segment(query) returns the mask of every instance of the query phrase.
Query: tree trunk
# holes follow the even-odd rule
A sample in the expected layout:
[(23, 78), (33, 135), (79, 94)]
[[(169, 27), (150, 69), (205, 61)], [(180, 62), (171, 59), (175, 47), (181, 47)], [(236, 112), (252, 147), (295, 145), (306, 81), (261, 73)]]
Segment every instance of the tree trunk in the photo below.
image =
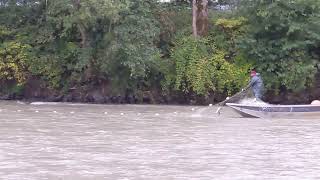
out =
[[(82, 21), (78, 21), (77, 23), (77, 27), (80, 34), (81, 41), (80, 44), (80, 48), (84, 49), (82, 50), (84, 51), (88, 48), (90, 47), (90, 40), (88, 36), (88, 31)], [(94, 57), (87, 57), (89, 58), (88, 63), (85, 70), (84, 75), (85, 81), (89, 82), (93, 82), (95, 79), (95, 72), (96, 74), (95, 67), (95, 61)], [(72, 0), (72, 2), (76, 10), (77, 11), (81, 11), (81, 0)]]
[(197, 5), (197, 0), (193, 0), (192, 5), (192, 13), (193, 11), (192, 17), (193, 15), (192, 21), (192, 25), (193, 35), (194, 37), (198, 37), (197, 28), (197, 10), (198, 12)]
[[(85, 48), (87, 44), (87, 35), (85, 27), (83, 26), (81, 22), (78, 22), (77, 27), (80, 33), (81, 39), (80, 46), (81, 48)], [(74, 7), (77, 10), (75, 11), (80, 11), (81, 5), (81, 1), (79, 0), (72, 0), (72, 3)]]
[(72, 0), (73, 3), (77, 10), (79, 10), (81, 6), (80, 3), (81, 3), (80, 0)]
[(80, 46), (81, 48), (85, 48), (87, 45), (86, 31), (84, 27), (79, 23), (77, 26), (80, 33), (81, 39)]
[(202, 37), (207, 35), (208, 33), (208, 22), (209, 24), (208, 15), (208, 0), (193, 0), (192, 4), (193, 18), (192, 26), (193, 32), (193, 36), (196, 37)]

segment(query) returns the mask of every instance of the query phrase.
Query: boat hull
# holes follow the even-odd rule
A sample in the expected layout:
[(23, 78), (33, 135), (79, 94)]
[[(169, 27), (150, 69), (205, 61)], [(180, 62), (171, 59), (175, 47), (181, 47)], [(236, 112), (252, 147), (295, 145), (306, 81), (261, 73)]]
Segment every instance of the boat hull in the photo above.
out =
[(266, 104), (248, 105), (232, 103), (227, 103), (227, 107), (228, 106), (235, 110), (240, 114), (245, 117), (267, 118), (296, 118), (301, 119), (299, 118), (316, 119), (320, 119), (320, 105), (274, 105)]

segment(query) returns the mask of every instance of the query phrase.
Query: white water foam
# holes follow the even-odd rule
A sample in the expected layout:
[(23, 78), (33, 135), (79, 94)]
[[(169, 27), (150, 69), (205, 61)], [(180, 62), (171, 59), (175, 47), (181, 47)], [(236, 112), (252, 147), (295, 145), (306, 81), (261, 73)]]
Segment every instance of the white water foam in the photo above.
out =
[[(30, 105), (38, 105), (36, 106), (45, 105), (61, 105), (76, 106), (86, 106), (89, 104), (81, 103), (73, 103), (57, 102), (31, 102)], [(90, 104), (91, 106), (98, 105), (100, 104)]]
[[(33, 102), (29, 104), (33, 105), (58, 105), (58, 103), (54, 102)], [(60, 102), (60, 104), (61, 104), (61, 103)]]
[(239, 104), (250, 105), (267, 105), (268, 103), (261, 101), (257, 100), (254, 98), (245, 98), (247, 99), (243, 99), (239, 101)]

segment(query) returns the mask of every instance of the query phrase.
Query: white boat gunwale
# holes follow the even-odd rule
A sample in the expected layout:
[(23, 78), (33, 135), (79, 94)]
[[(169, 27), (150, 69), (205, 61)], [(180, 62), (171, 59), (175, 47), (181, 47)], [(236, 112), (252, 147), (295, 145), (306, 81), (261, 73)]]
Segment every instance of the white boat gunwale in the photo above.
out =
[(283, 117), (285, 118), (290, 117), (303, 117), (301, 118), (307, 117), (320, 118), (320, 104), (314, 105), (309, 104), (311, 105), (306, 104), (300, 105), (285, 105), (263, 104), (244, 104), (230, 103), (225, 104), (230, 107), (240, 114), (245, 117), (250, 117), (248, 116), (262, 118)]

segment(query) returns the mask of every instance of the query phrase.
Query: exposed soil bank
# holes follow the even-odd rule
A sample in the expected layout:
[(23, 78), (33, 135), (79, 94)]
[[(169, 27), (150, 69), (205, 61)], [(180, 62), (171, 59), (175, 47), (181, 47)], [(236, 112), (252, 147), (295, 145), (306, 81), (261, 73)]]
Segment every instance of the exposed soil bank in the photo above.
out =
[[(58, 102), (79, 102), (86, 103), (109, 104), (174, 104), (197, 105), (207, 105), (207, 104), (220, 102), (226, 98), (226, 94), (220, 94), (210, 95), (207, 97), (199, 96), (192, 94), (185, 95), (185, 94), (177, 92), (164, 93), (158, 88), (133, 93), (129, 90), (125, 92), (120, 92), (116, 93), (111, 91), (110, 87), (106, 84), (81, 86), (77, 86), (62, 90), (53, 90), (45, 87), (44, 82), (37, 80), (30, 80), (24, 87), (18, 90), (13, 90), (8, 88), (0, 94), (0, 100), (16, 100), (35, 101)], [(320, 86), (314, 86), (313, 88), (297, 93), (285, 91), (276, 94), (270, 91), (265, 94), (264, 101), (274, 104), (308, 104), (314, 100), (320, 99)], [(1, 87), (7, 87), (10, 85), (4, 85)]]

